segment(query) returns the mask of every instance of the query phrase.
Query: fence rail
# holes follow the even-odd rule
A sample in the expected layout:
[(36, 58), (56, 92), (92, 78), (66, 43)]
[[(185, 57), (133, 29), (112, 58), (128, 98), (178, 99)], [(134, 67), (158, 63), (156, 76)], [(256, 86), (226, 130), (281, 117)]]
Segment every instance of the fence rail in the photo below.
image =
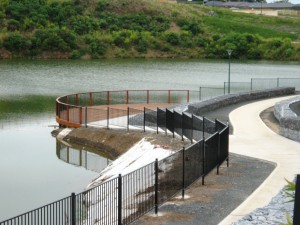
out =
[[(300, 91), (300, 78), (252, 78), (250, 82), (230, 82), (230, 88), (228, 82), (224, 82), (224, 85), (222, 86), (200, 87), (198, 92), (199, 96), (199, 100), (205, 100), (214, 97), (221, 96), (221, 95), (237, 93), (253, 91), (269, 89), (275, 88), (286, 87), (295, 87), (295, 91)], [(195, 91), (190, 91), (191, 96), (192, 95), (196, 95)]]
[[(159, 206), (180, 192), (184, 198), (185, 189), (201, 177), (204, 185), (205, 176), (217, 166), (217, 173), (221, 164), (228, 159), (228, 147), (229, 129), (228, 125), (218, 121), (210, 121), (209, 119), (185, 113), (179, 113), (173, 110), (156, 108), (156, 110), (147, 109), (139, 110), (128, 108), (125, 110), (118, 110), (110, 108), (108, 110), (90, 114), (90, 110), (96, 110), (92, 107), (86, 108), (81, 112), (83, 117), (82, 121), (87, 124), (91, 124), (100, 118), (108, 119), (110, 125), (112, 124), (125, 127), (132, 126), (140, 127), (145, 130), (146, 125), (157, 131), (171, 132), (173, 136), (178, 135), (182, 138), (186, 138), (190, 140), (192, 144), (188, 147), (181, 150), (159, 161), (157, 160), (130, 173), (121, 175), (98, 185), (95, 185), (89, 189), (79, 194), (73, 194), (66, 198), (24, 214), (2, 222), (1, 221), (0, 225), (37, 225), (35, 224), (48, 225), (58, 224), (65, 225), (89, 225), (96, 224), (100, 225), (113, 224), (121, 225), (131, 223), (146, 213), (153, 209), (157, 212)], [(70, 119), (70, 112), (71, 108), (69, 107), (69, 116), (60, 111), (60, 115)], [(119, 121), (124, 117), (125, 123)], [(72, 100), (76, 101), (76, 97)]]
[[(164, 107), (182, 103), (187, 103), (191, 101), (199, 101), (199, 94), (190, 94), (190, 90), (126, 90), (122, 91), (107, 91), (72, 94), (60, 97), (56, 99), (56, 120), (60, 125), (70, 127), (79, 127), (84, 124), (86, 125), (92, 122), (98, 122), (102, 124), (111, 119), (111, 123), (116, 123), (117, 118), (127, 116), (128, 113), (125, 108), (121, 111), (120, 106), (121, 105), (140, 104), (146, 104), (149, 109), (151, 105), (161, 105)], [(133, 111), (135, 107), (131, 107), (131, 111)], [(113, 107), (114, 105), (118, 105), (118, 107)]]

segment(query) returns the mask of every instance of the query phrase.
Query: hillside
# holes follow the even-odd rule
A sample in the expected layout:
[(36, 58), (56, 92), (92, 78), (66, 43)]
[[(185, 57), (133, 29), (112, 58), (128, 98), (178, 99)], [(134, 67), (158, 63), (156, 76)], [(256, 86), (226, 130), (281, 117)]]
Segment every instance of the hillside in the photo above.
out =
[(143, 57), (182, 57), (205, 58), (227, 58), (226, 49), (233, 48), (233, 57), (243, 59), (300, 60), (300, 17), (288, 18), (281, 18), (235, 13), (225, 9), (206, 7), (199, 4), (189, 4), (148, 0), (0, 0), (0, 58), (84, 58)]

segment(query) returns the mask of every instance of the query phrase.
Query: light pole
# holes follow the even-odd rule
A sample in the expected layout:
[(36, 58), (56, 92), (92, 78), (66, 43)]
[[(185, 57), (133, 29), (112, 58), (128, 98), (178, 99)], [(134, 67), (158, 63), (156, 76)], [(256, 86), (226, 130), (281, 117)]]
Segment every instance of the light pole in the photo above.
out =
[(227, 49), (227, 51), (229, 59), (229, 65), (228, 80), (228, 94), (230, 94), (230, 63), (231, 55), (233, 50), (229, 49)]

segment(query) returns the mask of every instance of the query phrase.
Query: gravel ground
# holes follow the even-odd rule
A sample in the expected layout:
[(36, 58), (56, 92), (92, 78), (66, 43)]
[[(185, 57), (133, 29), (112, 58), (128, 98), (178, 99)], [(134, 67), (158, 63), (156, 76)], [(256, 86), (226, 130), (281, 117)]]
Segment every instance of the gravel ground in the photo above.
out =
[(216, 170), (209, 174), (205, 180), (205, 184), (203, 187), (200, 180), (186, 191), (187, 198), (182, 199), (180, 195), (160, 207), (158, 216), (151, 212), (141, 218), (133, 224), (154, 225), (216, 225), (251, 194), (265, 179), (273, 170), (276, 167), (271, 163), (255, 159), (234, 154), (230, 154), (230, 165), (228, 168), (224, 164), (220, 170), (220, 175), (216, 175)]
[(290, 198), (286, 196), (284, 190), (281, 190), (276, 196), (272, 198), (271, 202), (266, 206), (262, 208), (259, 208), (255, 210), (235, 223), (232, 224), (235, 225), (275, 225), (287, 222), (286, 217), (286, 213), (289, 213), (290, 216), (292, 216), (294, 207), (294, 203), (290, 202)]
[[(230, 165), (227, 169), (226, 165), (221, 166), (220, 175), (216, 175), (216, 170), (208, 175), (204, 187), (199, 180), (186, 191), (187, 198), (183, 199), (179, 195), (159, 208), (159, 214), (155, 215), (152, 211), (133, 223), (133, 224), (160, 225), (215, 225), (222, 221), (227, 215), (247, 198), (269, 175), (273, 171), (275, 167), (273, 163), (260, 160), (235, 154), (230, 154)], [(292, 208), (291, 203), (284, 205), (288, 201), (283, 192), (274, 197), (268, 208), (258, 209), (234, 225), (275, 224), (280, 224), (280, 222), (285, 222), (285, 213)], [(229, 106), (210, 112), (204, 114), (204, 116), (210, 119), (218, 119), (225, 122), (229, 120), (228, 116), (231, 111), (243, 105), (251, 103), (250, 101)], [(278, 127), (272, 113), (272, 107), (260, 115), (271, 129)], [(279, 210), (283, 212), (282, 216), (278, 214)], [(183, 109), (185, 107), (181, 107), (177, 110)], [(230, 129), (232, 134), (233, 128)], [(271, 218), (275, 218), (272, 222)]]

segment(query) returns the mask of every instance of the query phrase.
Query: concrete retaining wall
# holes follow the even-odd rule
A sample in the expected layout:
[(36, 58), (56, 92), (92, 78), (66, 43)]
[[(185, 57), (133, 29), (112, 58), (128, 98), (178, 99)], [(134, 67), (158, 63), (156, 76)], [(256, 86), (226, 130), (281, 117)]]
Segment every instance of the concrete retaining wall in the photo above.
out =
[(188, 112), (192, 113), (193, 114), (201, 116), (203, 113), (214, 110), (219, 108), (238, 103), (248, 101), (261, 99), (268, 98), (283, 96), (295, 94), (295, 88), (293, 87), (288, 87), (286, 88), (280, 88), (264, 90), (260, 91), (256, 91), (244, 93), (234, 94), (225, 95), (217, 97), (203, 101), (191, 104), (188, 107)]
[(292, 108), (297, 108), (294, 106), (295, 107), (291, 106), (300, 103), (300, 96), (297, 96), (297, 97), (285, 100), (278, 103), (274, 106), (274, 114), (277, 119), (280, 123), (280, 134), (283, 136), (296, 141), (300, 142), (300, 118), (297, 114), (297, 113), (292, 110)]

